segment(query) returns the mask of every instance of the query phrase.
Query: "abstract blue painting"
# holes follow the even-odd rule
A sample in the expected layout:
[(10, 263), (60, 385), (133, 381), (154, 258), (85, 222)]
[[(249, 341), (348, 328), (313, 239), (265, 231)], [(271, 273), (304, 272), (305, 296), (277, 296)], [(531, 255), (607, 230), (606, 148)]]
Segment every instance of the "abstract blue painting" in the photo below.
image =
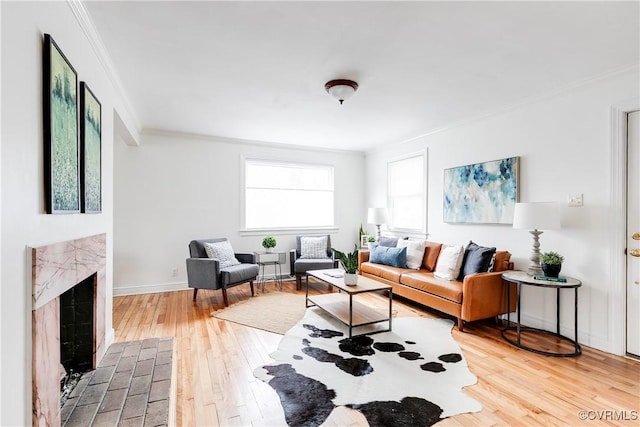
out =
[(443, 222), (456, 223), (512, 224), (515, 204), (518, 200), (518, 184), (519, 156), (498, 160), (457, 167), (444, 170)]

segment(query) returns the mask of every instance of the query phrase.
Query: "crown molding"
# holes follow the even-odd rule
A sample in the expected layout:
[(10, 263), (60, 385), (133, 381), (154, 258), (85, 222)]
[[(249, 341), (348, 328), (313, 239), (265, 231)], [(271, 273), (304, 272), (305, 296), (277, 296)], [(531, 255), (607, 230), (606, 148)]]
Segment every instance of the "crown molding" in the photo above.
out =
[(89, 14), (86, 9), (82, 0), (67, 0), (67, 3), (72, 11), (94, 52), (97, 58), (105, 72), (121, 102), (121, 106), (125, 111), (121, 112), (120, 116), (126, 116), (131, 125), (135, 126), (135, 131), (139, 133), (141, 129), (140, 122), (119, 78), (108, 53), (96, 28)]
[(151, 128), (145, 128), (140, 133), (141, 136), (153, 136), (180, 139), (185, 139), (198, 140), (236, 145), (240, 144), (281, 149), (293, 149), (303, 151), (348, 154), (360, 157), (365, 157), (365, 152), (358, 150), (347, 150), (300, 145), (267, 141), (245, 139), (212, 135), (193, 133), (163, 129)]

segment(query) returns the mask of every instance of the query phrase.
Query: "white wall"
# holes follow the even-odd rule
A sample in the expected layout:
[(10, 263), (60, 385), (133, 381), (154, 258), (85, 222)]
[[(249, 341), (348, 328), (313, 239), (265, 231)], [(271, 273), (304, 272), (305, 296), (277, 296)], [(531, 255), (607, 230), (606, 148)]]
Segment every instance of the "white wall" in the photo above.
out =
[[(609, 278), (613, 248), (609, 246), (610, 193), (610, 107), (614, 104), (639, 95), (639, 73), (637, 68), (587, 83), (489, 117), (465, 123), (407, 142), (376, 150), (366, 154), (366, 200), (371, 203), (385, 201), (384, 169), (388, 158), (424, 148), (428, 148), (428, 230), (431, 240), (454, 244), (467, 244), (470, 239), (479, 244), (510, 250), (519, 270), (527, 267), (533, 237), (526, 231), (498, 225), (463, 225), (447, 224), (442, 221), (443, 170), (452, 167), (520, 155), (520, 201), (558, 201), (563, 203), (563, 229), (545, 232), (541, 237), (541, 250), (555, 250), (565, 255), (562, 274), (579, 278), (584, 283), (579, 292), (579, 340), (586, 345), (614, 352), (615, 346), (608, 335), (610, 300), (620, 286)], [(526, 288), (523, 301), (523, 320), (527, 325), (550, 327), (555, 323), (555, 293)], [(568, 293), (562, 299), (562, 332), (573, 337), (573, 295)], [(567, 196), (576, 193), (584, 193), (584, 208), (566, 207)]]
[[(0, 314), (2, 345), (0, 356), (1, 398), (1, 414), (0, 425), (31, 425), (31, 271), (26, 248), (101, 233), (107, 233), (107, 295), (106, 318), (107, 340), (112, 332), (112, 296), (113, 160), (113, 109), (123, 101), (116, 98), (112, 85), (70, 6), (67, 2), (1, 2), (2, 14), (2, 136), (0, 168), (1, 172), (1, 263)], [(102, 104), (102, 181), (103, 213), (88, 215), (75, 214), (61, 215), (44, 215), (42, 95), (42, 41), (44, 32), (51, 34), (78, 73), (79, 80), (85, 80)]]
[[(250, 235), (240, 232), (243, 214), (241, 208), (242, 158), (252, 157), (334, 165), (336, 230), (331, 232), (333, 246), (344, 251), (352, 249), (358, 238), (358, 229), (366, 214), (364, 204), (364, 157), (363, 153), (312, 150), (299, 148), (201, 138), (193, 136), (157, 133), (142, 135), (140, 147), (132, 147), (119, 142), (115, 146), (114, 266), (114, 291), (116, 295), (179, 289), (187, 289), (185, 260), (188, 256), (188, 242), (198, 238), (228, 237), (237, 252), (250, 252), (261, 249), (260, 242), (265, 234), (274, 234), (278, 242), (276, 249), (287, 251), (295, 247), (295, 234), (261, 233)], [(172, 277), (171, 270), (175, 266), (178, 270), (177, 277)], [(283, 267), (283, 273), (289, 271), (288, 262)]]

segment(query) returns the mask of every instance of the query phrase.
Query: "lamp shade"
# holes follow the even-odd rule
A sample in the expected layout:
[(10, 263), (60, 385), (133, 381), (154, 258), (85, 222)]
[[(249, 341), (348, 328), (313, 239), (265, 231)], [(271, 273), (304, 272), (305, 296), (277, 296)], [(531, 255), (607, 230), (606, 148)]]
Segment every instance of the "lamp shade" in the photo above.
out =
[(534, 230), (533, 229), (545, 230), (560, 228), (560, 211), (558, 203), (554, 202), (534, 202), (532, 203), (516, 203), (514, 213), (513, 228)]
[(382, 224), (386, 224), (388, 220), (387, 212), (387, 208), (368, 208), (368, 223), (371, 224), (378, 225)]

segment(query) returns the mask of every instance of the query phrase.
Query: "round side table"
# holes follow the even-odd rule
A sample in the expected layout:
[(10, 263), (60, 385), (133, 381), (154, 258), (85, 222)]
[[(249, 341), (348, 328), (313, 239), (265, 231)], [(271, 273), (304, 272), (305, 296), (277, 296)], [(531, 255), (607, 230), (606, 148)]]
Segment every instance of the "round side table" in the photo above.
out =
[[(581, 355), (581, 348), (578, 342), (578, 288), (582, 285), (581, 281), (570, 277), (565, 277), (567, 282), (559, 282), (547, 280), (540, 280), (536, 279), (522, 271), (507, 271), (502, 274), (502, 277), (505, 281), (517, 284), (517, 323), (513, 327), (510, 317), (510, 310), (507, 310), (507, 327), (502, 330), (502, 337), (508, 342), (513, 345), (528, 351), (548, 356), (563, 357), (569, 357)], [(545, 288), (552, 288), (556, 289), (556, 332), (531, 327), (521, 326), (521, 311), (522, 286), (529, 286)], [(521, 342), (521, 331), (530, 331), (555, 336), (574, 345), (574, 351), (570, 353), (560, 353), (547, 351), (534, 348), (526, 345)], [(560, 291), (567, 289), (574, 289), (574, 340), (560, 334)], [(507, 286), (507, 307), (511, 306), (510, 286)], [(516, 338), (515, 340), (507, 336), (507, 331), (516, 330)]]

